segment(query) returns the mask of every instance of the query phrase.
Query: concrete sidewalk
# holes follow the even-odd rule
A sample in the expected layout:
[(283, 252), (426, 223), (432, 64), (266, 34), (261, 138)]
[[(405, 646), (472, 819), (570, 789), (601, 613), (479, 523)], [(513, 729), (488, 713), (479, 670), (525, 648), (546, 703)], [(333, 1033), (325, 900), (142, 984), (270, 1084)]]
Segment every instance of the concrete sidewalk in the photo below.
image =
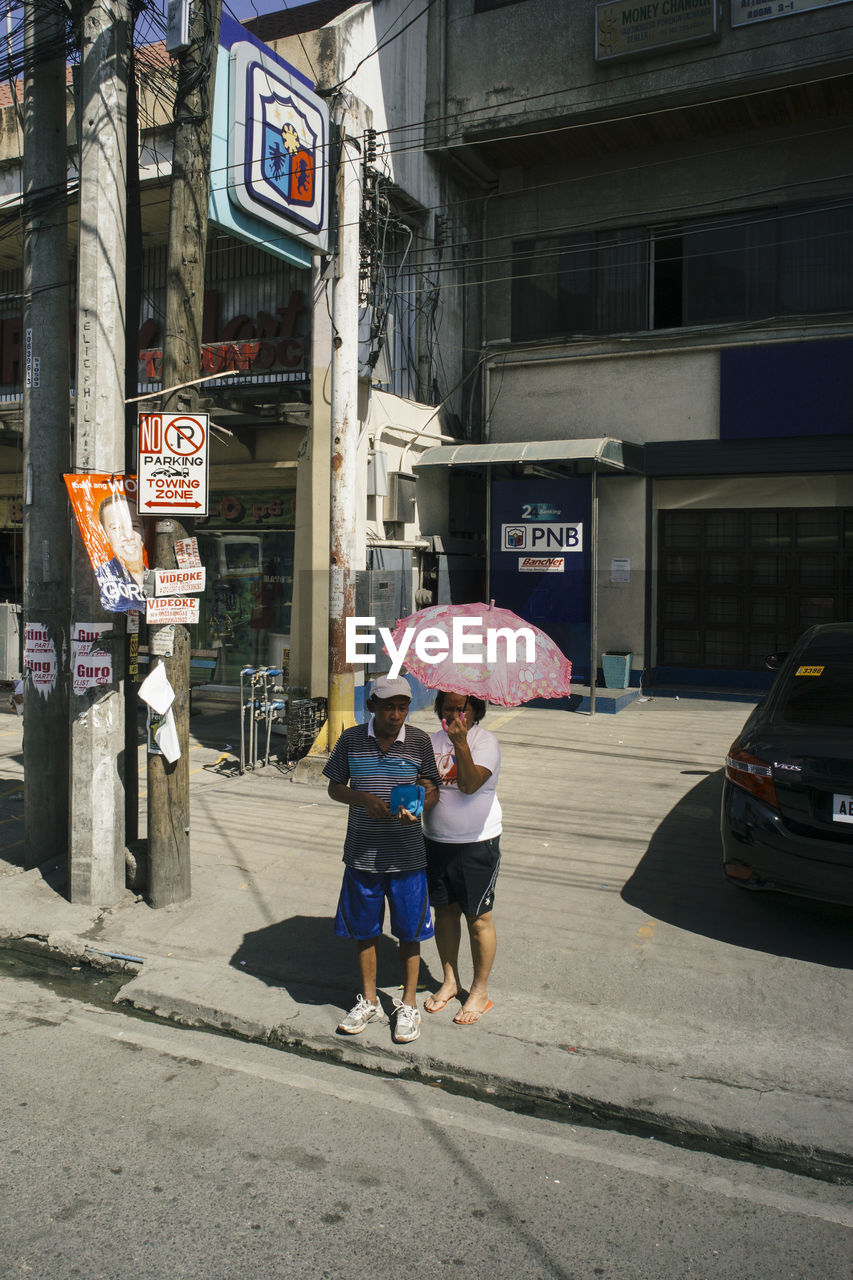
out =
[[(718, 816), (722, 758), (749, 710), (740, 702), (638, 700), (616, 716), (587, 716), (541, 709), (490, 710), (485, 723), (501, 740), (503, 760), (499, 792), (504, 810), (503, 860), (494, 909), (500, 947), (490, 989), (496, 1007), (474, 1028), (453, 1025), (453, 1008), (423, 1020), (422, 1038), (408, 1046), (393, 1045), (389, 1025), (371, 1024), (359, 1038), (337, 1036), (335, 1025), (358, 991), (353, 948), (332, 935), (347, 810), (327, 799), (324, 786), (296, 783), (273, 766), (240, 776), (211, 770), (218, 758), (227, 771), (238, 752), (237, 711), (193, 716), (191, 752), (193, 899), (157, 912), (129, 892), (118, 906), (103, 911), (67, 902), (57, 881), (61, 868), (20, 871), (20, 722), (8, 715), (0, 721), (0, 946), (50, 951), (71, 959), (130, 971), (118, 1001), (181, 1022), (302, 1049), (387, 1074), (402, 1074), (468, 1090), (494, 1101), (549, 1107), (569, 1119), (596, 1118), (676, 1140), (707, 1142), (821, 1176), (850, 1178), (853, 1167), (853, 1077), (851, 1033), (852, 910), (743, 893), (724, 882), (720, 868)], [(387, 1010), (400, 980), (390, 937), (379, 962)], [(423, 946), (422, 978), (426, 989), (437, 987), (440, 971), (433, 943)], [(412, 721), (431, 730), (431, 715), (419, 711)]]

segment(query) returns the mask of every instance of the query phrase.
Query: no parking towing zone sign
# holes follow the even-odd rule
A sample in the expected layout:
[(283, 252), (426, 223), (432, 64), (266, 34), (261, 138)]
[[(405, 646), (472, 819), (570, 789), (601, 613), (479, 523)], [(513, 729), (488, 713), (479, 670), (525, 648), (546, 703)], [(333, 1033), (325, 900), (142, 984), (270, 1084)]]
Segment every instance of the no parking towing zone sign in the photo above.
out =
[(201, 413), (185, 414), (146, 413), (139, 416), (138, 486), (138, 511), (144, 516), (173, 514), (193, 518), (208, 515), (208, 450), (209, 430), (208, 415)]

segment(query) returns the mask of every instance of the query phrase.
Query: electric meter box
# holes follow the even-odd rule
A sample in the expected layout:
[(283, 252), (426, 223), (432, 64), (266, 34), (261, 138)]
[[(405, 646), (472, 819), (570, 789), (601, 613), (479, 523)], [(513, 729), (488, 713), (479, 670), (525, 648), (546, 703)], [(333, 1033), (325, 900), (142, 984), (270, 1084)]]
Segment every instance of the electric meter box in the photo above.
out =
[(167, 9), (167, 25), (165, 45), (168, 52), (177, 52), (187, 49), (191, 43), (189, 33), (191, 0), (168, 0)]

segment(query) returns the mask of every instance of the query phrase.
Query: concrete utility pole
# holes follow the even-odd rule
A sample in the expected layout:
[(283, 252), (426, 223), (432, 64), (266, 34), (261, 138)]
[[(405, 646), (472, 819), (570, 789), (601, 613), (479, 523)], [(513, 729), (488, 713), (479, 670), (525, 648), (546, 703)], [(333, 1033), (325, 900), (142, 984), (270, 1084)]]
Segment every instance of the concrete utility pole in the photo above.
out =
[[(128, 83), (127, 200), (126, 236), (127, 242), (127, 263), (125, 293), (127, 319), (125, 349), (125, 472), (133, 474), (137, 465), (135, 450), (138, 403), (134, 402), (138, 391), (138, 323), (142, 299), (143, 249), (139, 163), (139, 116), (135, 61), (131, 45)], [(126, 843), (135, 860), (139, 829), (139, 771), (136, 765), (138, 758), (138, 685), (141, 681), (138, 662), (139, 626), (136, 633), (128, 633), (126, 655), (125, 708), (125, 756), (128, 766), (125, 770), (125, 803)]]
[[(210, 176), (209, 171), (214, 85), (222, 0), (207, 0), (192, 6), (189, 47), (181, 54), (175, 105), (175, 127), (172, 163), (166, 309), (162, 367), (164, 389), (201, 377), (201, 341)], [(154, 908), (187, 900), (191, 895), (189, 779), (188, 773), (190, 636), (186, 626), (176, 626), (173, 655), (164, 659), (167, 677), (175, 692), (174, 713), (181, 754), (173, 765), (157, 754), (148, 756), (148, 863), (149, 901)], [(175, 520), (156, 518), (155, 565), (162, 568), (175, 567), (174, 542), (185, 533)], [(161, 409), (172, 412), (190, 412), (197, 407), (197, 390), (193, 388), (162, 396)]]
[(333, 331), (331, 406), (331, 504), (330, 533), (328, 747), (331, 751), (345, 727), (354, 724), (354, 671), (345, 659), (345, 619), (355, 615), (355, 578), (354, 513), (356, 509), (356, 479), (358, 426), (358, 327), (359, 233), (362, 197), (362, 165), (358, 115), (354, 104), (345, 106), (339, 118), (340, 152), (337, 176), (337, 205), (338, 243), (332, 307)]
[[(80, 178), (76, 406), (74, 467), (77, 472), (121, 473), (124, 469), (125, 303), (126, 110), (128, 50), (131, 26), (128, 0), (93, 0), (83, 11), (78, 117), (80, 130)], [(94, 573), (79, 533), (75, 528), (72, 574), (72, 671), (74, 626), (109, 622), (113, 631), (100, 642), (112, 655), (112, 684), (78, 692), (71, 688), (70, 900), (107, 906), (119, 900), (125, 888), (124, 736), (124, 621), (121, 614), (102, 612)]]
[(62, 13), (37, 3), (27, 3), (25, 17), (24, 150), (23, 156), (25, 341), (26, 359), (23, 393), (24, 498), (24, 626), (39, 632), (39, 660), (53, 667), (53, 677), (40, 673), (38, 685), (25, 677), (24, 702), (24, 824), (25, 864), (29, 868), (48, 858), (65, 857), (68, 849), (68, 680), (70, 564), (70, 528), (62, 476), (70, 468), (69, 312), (66, 177), (67, 171), (65, 34)]

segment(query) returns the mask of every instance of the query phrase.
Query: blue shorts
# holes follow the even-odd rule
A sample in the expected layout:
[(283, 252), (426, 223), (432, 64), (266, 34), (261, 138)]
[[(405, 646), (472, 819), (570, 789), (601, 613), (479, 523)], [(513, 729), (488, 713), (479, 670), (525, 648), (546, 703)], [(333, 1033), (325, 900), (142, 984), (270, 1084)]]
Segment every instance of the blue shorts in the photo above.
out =
[(391, 932), (399, 940), (405, 942), (424, 941), (434, 936), (425, 869), (408, 872), (374, 873), (359, 870), (346, 866), (344, 874), (334, 928), (335, 936), (366, 940), (380, 936), (383, 928), (386, 896), (389, 906)]

